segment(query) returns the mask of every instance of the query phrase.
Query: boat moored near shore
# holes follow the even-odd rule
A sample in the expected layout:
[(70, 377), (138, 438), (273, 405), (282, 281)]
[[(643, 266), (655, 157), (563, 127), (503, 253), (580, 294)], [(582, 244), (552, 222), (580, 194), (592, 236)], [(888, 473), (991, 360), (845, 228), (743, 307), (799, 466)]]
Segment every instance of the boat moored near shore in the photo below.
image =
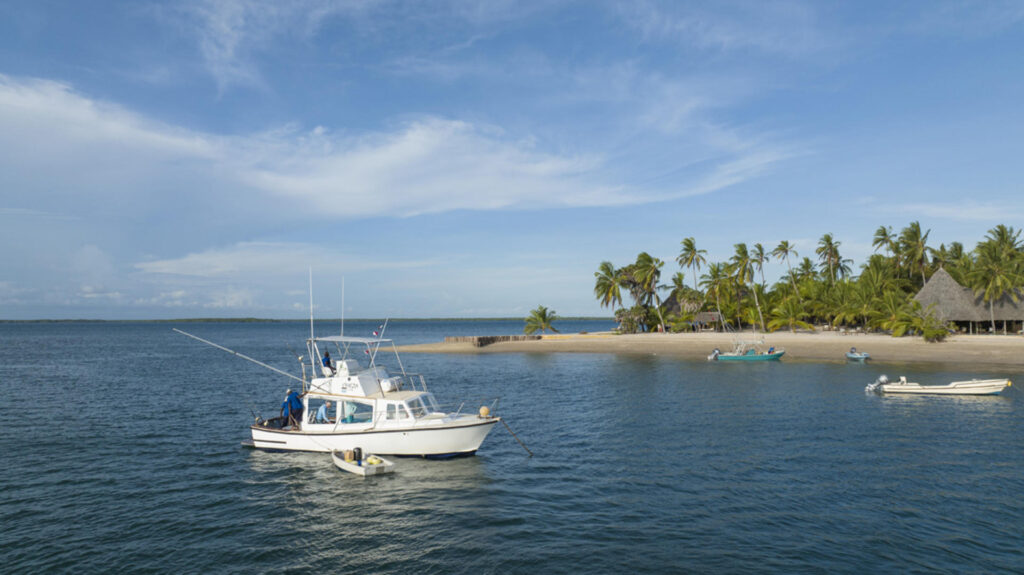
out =
[(959, 381), (943, 385), (924, 385), (907, 381), (906, 377), (901, 376), (897, 382), (891, 383), (883, 373), (877, 380), (866, 387), (864, 391), (871, 393), (959, 395), (995, 395), (1001, 393), (1006, 387), (1010, 387), (1013, 383), (1008, 379), (995, 379)]
[(785, 354), (785, 350), (777, 349), (773, 346), (769, 346), (765, 349), (765, 344), (763, 340), (753, 341), (741, 341), (734, 341), (733, 351), (729, 352), (722, 352), (716, 347), (708, 357), (708, 361), (777, 361)]
[(865, 362), (870, 359), (870, 354), (866, 352), (858, 352), (856, 347), (851, 347), (849, 351), (845, 355), (846, 359), (850, 361)]

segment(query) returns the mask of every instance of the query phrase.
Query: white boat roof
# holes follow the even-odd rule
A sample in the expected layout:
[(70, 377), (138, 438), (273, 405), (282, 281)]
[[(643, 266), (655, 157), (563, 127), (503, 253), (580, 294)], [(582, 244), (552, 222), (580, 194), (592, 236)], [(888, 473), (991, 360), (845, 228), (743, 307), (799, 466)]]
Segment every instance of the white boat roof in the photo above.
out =
[(326, 393), (321, 391), (309, 391), (306, 395), (313, 397), (331, 399), (337, 398), (370, 399), (383, 399), (404, 401), (430, 393), (429, 392), (420, 390), (403, 390), (384, 393), (380, 392), (376, 392), (366, 396), (330, 393)]
[(394, 340), (388, 339), (380, 339), (373, 337), (361, 337), (339, 336), (324, 336), (320, 337), (315, 337), (314, 341), (341, 343), (356, 343), (368, 345), (380, 343), (389, 343)]

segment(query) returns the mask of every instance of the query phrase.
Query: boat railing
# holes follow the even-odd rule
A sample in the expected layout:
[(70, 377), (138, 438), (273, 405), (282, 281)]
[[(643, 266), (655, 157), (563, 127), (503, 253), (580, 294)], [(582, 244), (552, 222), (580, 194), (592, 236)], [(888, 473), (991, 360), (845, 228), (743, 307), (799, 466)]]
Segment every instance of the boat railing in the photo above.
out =
[[(471, 400), (463, 401), (456, 406), (453, 404), (438, 404), (436, 409), (433, 413), (442, 412), (447, 416), (454, 418), (464, 415), (463, 411), (467, 405), (473, 406), (488, 407), (491, 413), (494, 413), (501, 399), (496, 397), (494, 398), (484, 398), (477, 400)], [(469, 409), (468, 414), (474, 413), (478, 407)], [(454, 411), (449, 410), (454, 407)]]
[(408, 373), (400, 375), (395, 375), (391, 376), (391, 379), (398, 379), (399, 383), (398, 390), (415, 391), (420, 391), (424, 392), (428, 391), (426, 385), (424, 376), (421, 374)]

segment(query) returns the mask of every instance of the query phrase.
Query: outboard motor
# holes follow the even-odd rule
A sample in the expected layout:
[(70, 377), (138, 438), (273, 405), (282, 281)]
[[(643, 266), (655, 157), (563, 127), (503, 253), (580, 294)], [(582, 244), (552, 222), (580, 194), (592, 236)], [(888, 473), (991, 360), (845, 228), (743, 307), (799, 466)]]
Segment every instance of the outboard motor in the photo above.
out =
[(717, 360), (720, 354), (720, 352), (719, 348), (715, 348), (712, 353), (708, 356), (708, 361), (713, 361)]
[(884, 374), (883, 374), (878, 377), (876, 381), (868, 385), (865, 389), (866, 392), (879, 392), (882, 385), (885, 385), (889, 383), (888, 377)]

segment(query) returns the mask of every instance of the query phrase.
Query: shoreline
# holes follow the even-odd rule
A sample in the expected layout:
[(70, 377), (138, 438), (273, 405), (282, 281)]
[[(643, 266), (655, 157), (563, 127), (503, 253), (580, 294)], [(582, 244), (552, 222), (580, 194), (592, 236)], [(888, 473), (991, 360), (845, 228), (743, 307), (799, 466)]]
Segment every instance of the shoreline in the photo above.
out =
[(842, 334), (834, 332), (801, 333), (777, 332), (769, 334), (753, 333), (701, 333), (663, 334), (657, 333), (616, 335), (609, 332), (590, 334), (564, 334), (544, 335), (541, 340), (500, 342), (477, 348), (470, 343), (435, 343), (400, 346), (399, 351), (406, 353), (486, 354), (493, 353), (595, 353), (660, 355), (705, 361), (713, 349), (731, 350), (735, 340), (764, 340), (767, 344), (786, 351), (782, 361), (846, 362), (845, 354), (852, 346), (871, 355), (870, 363), (950, 363), (1006, 367), (1024, 367), (1024, 337), (1017, 335), (955, 335), (940, 343), (928, 343), (916, 335), (897, 338), (881, 334)]

